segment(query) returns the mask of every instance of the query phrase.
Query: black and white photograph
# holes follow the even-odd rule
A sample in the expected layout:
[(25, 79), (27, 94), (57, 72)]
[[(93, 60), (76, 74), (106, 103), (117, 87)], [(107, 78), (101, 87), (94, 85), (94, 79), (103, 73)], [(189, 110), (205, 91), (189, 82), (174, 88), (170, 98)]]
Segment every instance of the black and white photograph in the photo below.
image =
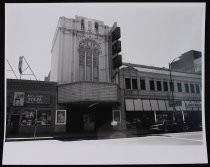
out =
[(106, 164), (110, 165), (122, 164), (208, 164), (206, 137), (205, 108), (204, 66), (205, 54), (205, 25), (206, 3), (200, 2), (198, 3), (5, 3), (5, 110), (3, 158), (3, 165), (63, 165)]

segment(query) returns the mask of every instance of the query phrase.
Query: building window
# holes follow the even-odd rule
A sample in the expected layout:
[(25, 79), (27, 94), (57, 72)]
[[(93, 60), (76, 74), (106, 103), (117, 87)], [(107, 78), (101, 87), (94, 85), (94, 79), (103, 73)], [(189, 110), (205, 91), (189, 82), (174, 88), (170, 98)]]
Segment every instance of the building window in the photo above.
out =
[(81, 23), (81, 30), (84, 30), (85, 29), (84, 20), (82, 18)]
[(98, 31), (98, 24), (99, 23), (95, 22), (95, 31)]
[(138, 89), (137, 84), (137, 79), (132, 79), (132, 89)]
[(35, 110), (26, 110), (22, 113), (21, 118), (21, 125), (24, 126), (28, 126), (36, 124), (35, 123)]
[(195, 93), (194, 84), (190, 84), (190, 87), (191, 93)]
[(141, 90), (146, 90), (145, 80), (144, 79), (140, 79), (140, 84)]
[(37, 113), (37, 124), (46, 125), (50, 125), (51, 123), (51, 111), (49, 110), (39, 110)]
[(173, 91), (174, 91), (174, 83), (172, 82), (170, 82), (170, 90)]
[(90, 81), (94, 81), (94, 82), (99, 80), (99, 56), (101, 53), (100, 45), (94, 40), (87, 38), (88, 39), (83, 39), (79, 44), (78, 53), (79, 51), (79, 75), (80, 81), (85, 81), (83, 80)]
[(200, 93), (200, 89), (198, 84), (195, 85), (196, 89), (196, 93), (200, 94), (198, 93)]
[(164, 81), (163, 83), (164, 91), (168, 91), (168, 82)]
[(150, 90), (154, 90), (153, 91), (155, 90), (154, 80), (150, 80), (149, 83), (150, 81)]
[(161, 82), (162, 81), (156, 81), (157, 85), (157, 89), (158, 91), (162, 91)]
[(182, 87), (181, 83), (177, 83), (178, 91), (178, 92), (182, 92)]
[(125, 78), (125, 83), (126, 89), (131, 89), (131, 79), (129, 78)]
[(91, 21), (88, 21), (88, 30), (91, 31), (92, 29), (92, 25)]
[(189, 87), (188, 83), (185, 83), (185, 89), (186, 93), (189, 93)]

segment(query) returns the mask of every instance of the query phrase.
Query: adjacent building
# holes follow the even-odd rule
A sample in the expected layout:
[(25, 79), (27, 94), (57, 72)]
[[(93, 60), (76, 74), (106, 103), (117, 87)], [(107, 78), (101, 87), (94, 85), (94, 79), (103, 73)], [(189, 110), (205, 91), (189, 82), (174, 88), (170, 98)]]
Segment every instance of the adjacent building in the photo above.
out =
[[(126, 121), (130, 123), (135, 122), (135, 120), (139, 120), (142, 124), (143, 128), (147, 128), (151, 125), (163, 120), (174, 120), (180, 123), (186, 123), (190, 126), (195, 126), (202, 122), (201, 115), (201, 75), (197, 73), (189, 72), (172, 71), (172, 84), (170, 84), (170, 73), (169, 69), (149, 66), (126, 63), (123, 64), (119, 71), (119, 83), (122, 93), (123, 100), (121, 103), (122, 107), (121, 112)], [(173, 101), (174, 99), (175, 111), (173, 108)]]
[(171, 67), (172, 71), (173, 69), (181, 71), (190, 72), (194, 72), (201, 73), (202, 69), (202, 65), (201, 67), (202, 62), (202, 58), (201, 54), (202, 55), (200, 51), (191, 50), (187, 52), (182, 54), (179, 58), (179, 60), (177, 60), (171, 63)]
[[(33, 137), (35, 129), (36, 127), (36, 135), (52, 135), (56, 131), (55, 118), (57, 102), (57, 83), (53, 82), (36, 81), (28, 80), (7, 79), (7, 102), (6, 125), (6, 137), (22, 136), (21, 135)], [(37, 124), (34, 123), (37, 119)]]

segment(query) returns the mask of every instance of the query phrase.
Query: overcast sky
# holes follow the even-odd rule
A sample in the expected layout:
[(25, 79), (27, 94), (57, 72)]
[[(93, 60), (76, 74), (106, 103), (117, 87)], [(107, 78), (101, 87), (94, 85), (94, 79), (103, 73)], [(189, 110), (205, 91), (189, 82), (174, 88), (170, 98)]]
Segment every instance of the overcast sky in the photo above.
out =
[[(103, 21), (105, 25), (112, 26), (115, 21), (121, 29), (121, 37), (123, 62), (128, 62), (137, 64), (157, 66), (158, 67), (168, 67), (169, 62), (183, 53), (192, 50), (204, 51), (205, 12), (205, 3), (68, 3), (26, 4), (22, 4), (5, 4), (5, 58), (8, 59), (14, 69), (17, 76), (19, 77), (18, 66), (19, 57), (24, 56), (30, 65), (36, 76), (39, 80), (43, 80), (49, 74), (51, 63), (51, 52), (52, 42), (58, 21), (60, 16), (64, 16), (68, 18), (75, 18), (76, 15)], [(9, 67), (6, 61), (6, 77), (11, 78), (15, 78), (12, 72), (7, 71)], [(27, 69), (24, 73), (31, 73)], [(34, 79), (33, 76), (24, 77)]]

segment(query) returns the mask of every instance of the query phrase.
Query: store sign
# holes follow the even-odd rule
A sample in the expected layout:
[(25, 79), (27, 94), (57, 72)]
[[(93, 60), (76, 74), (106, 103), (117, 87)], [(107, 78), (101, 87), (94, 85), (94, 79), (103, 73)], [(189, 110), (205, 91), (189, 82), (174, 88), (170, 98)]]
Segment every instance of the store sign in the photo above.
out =
[(201, 108), (201, 102), (199, 101), (186, 101), (185, 104), (187, 108), (192, 108), (193, 107), (197, 108)]
[(64, 124), (65, 126), (66, 122), (66, 110), (56, 110), (56, 115), (55, 124), (59, 125), (62, 124), (60, 125)]
[(50, 96), (48, 95), (43, 95), (31, 94), (27, 94), (26, 97), (26, 103), (35, 104), (50, 104)]
[(13, 105), (14, 106), (24, 106), (24, 92), (14, 92)]

